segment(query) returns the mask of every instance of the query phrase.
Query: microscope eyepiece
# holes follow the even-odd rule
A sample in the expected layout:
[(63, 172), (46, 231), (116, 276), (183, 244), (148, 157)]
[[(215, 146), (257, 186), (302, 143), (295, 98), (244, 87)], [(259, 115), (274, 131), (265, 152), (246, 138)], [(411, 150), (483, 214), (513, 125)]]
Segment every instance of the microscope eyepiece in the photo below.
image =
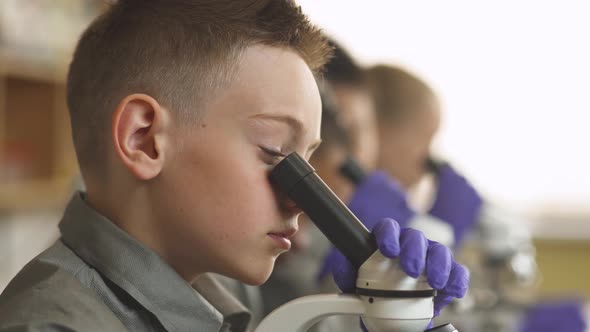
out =
[(374, 239), (366, 228), (336, 195), (331, 190), (316, 173), (314, 168), (303, 158), (294, 152), (285, 157), (270, 173), (271, 182), (290, 197), (309, 217), (312, 221), (332, 243), (335, 247), (343, 253), (357, 269), (377, 250)]

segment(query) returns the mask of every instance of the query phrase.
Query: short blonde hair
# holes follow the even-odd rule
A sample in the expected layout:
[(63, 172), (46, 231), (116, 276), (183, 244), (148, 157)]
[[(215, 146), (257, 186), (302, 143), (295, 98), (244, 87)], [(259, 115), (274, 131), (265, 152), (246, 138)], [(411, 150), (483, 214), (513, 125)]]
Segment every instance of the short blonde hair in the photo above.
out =
[(67, 99), (71, 120), (74, 144), (81, 169), (100, 167), (106, 155), (103, 137), (109, 133), (110, 116), (122, 98), (132, 93), (145, 93), (154, 97), (164, 106), (184, 119), (196, 119), (198, 104), (230, 81), (240, 55), (247, 46), (258, 44), (289, 48), (298, 52), (312, 70), (317, 72), (328, 59), (331, 49), (318, 28), (312, 25), (297, 5), (287, 0), (119, 0), (89, 26), (80, 38), (69, 69), (67, 88)]
[(401, 68), (387, 65), (377, 65), (366, 70), (365, 76), (373, 101), (379, 122), (382, 123), (396, 123), (401, 121), (409, 115), (426, 106), (431, 104), (435, 97), (435, 93), (426, 83), (416, 76)]

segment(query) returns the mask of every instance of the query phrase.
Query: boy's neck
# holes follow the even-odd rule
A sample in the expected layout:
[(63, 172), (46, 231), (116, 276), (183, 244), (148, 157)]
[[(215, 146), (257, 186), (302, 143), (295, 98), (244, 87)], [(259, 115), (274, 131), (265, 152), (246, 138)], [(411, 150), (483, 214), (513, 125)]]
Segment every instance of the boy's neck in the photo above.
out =
[(88, 186), (86, 198), (86, 203), (100, 214), (148, 248), (156, 253), (184, 279), (190, 283), (200, 275), (191, 269), (187, 269), (183, 263), (174, 258), (174, 254), (168, 252), (165, 238), (159, 228), (157, 211), (151, 209), (154, 205), (150, 202), (148, 193), (143, 189), (133, 190), (133, 193), (125, 193), (120, 190), (122, 186), (117, 186), (118, 190), (96, 190), (95, 187)]

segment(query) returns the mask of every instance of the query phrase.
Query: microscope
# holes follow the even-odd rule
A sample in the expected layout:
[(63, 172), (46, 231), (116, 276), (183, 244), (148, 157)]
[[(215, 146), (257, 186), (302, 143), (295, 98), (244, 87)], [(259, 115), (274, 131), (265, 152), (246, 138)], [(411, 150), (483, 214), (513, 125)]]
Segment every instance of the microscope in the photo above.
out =
[[(292, 331), (297, 332), (305, 331), (324, 318), (336, 315), (358, 315), (369, 331), (412, 332), (424, 332), (433, 317), (433, 301), (436, 291), (430, 287), (423, 276), (415, 279), (406, 275), (402, 270), (397, 260), (384, 257), (377, 249), (375, 241), (367, 229), (321, 179), (316, 173), (313, 167), (296, 153), (292, 153), (275, 166), (270, 175), (271, 182), (290, 197), (310, 218), (313, 222), (330, 241), (358, 270), (356, 285), (356, 294), (329, 294), (305, 296), (287, 303), (270, 313), (257, 327), (256, 332)], [(449, 332), (458, 331), (450, 324), (445, 324), (425, 331), (438, 332)]]
[[(469, 325), (469, 329), (481, 331), (492, 331), (497, 332), (512, 331), (517, 321), (524, 310), (532, 300), (533, 289), (537, 282), (539, 276), (534, 257), (535, 253), (529, 233), (524, 226), (504, 211), (486, 201), (482, 207), (472, 235), (468, 240), (468, 259), (466, 263), (470, 268), (474, 282), (471, 286), (469, 293), (462, 302), (453, 302), (444, 316), (452, 319), (461, 316), (460, 323)], [(340, 173), (352, 183), (357, 186), (366, 178), (365, 170), (352, 158), (348, 158), (340, 167)], [(428, 157), (423, 167), (430, 173), (436, 177), (445, 163)], [(470, 311), (471, 315), (463, 315), (466, 310)]]
[[(488, 288), (495, 293), (507, 298), (510, 293), (514, 294), (516, 289), (528, 288), (529, 292), (538, 281), (539, 276), (535, 260), (535, 250), (532, 244), (530, 232), (517, 220), (509, 213), (486, 202), (482, 206), (474, 234), (469, 240), (475, 245), (475, 249), (481, 252), (481, 262), (484, 266), (485, 271), (483, 276), (489, 284)], [(360, 184), (366, 176), (366, 172), (354, 159), (349, 157), (341, 164), (340, 173), (356, 186)], [(446, 162), (436, 160), (430, 157), (425, 162), (425, 169), (437, 177), (440, 169)], [(508, 293), (504, 288), (509, 285), (511, 289)], [(444, 244), (451, 246), (452, 242)]]

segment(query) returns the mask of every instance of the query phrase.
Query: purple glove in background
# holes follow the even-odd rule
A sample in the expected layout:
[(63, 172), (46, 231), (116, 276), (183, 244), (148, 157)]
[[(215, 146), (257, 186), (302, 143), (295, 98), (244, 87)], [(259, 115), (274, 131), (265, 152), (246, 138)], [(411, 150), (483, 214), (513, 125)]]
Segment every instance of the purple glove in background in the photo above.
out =
[(462, 242), (466, 232), (473, 228), (478, 219), (483, 202), (482, 198), (468, 181), (447, 164), (444, 164), (438, 169), (437, 176), (438, 188), (435, 201), (429, 213), (434, 216), (450, 224), (453, 229), (455, 240), (455, 246), (460, 246)]
[(528, 310), (519, 331), (522, 332), (551, 332), (555, 331), (582, 332), (586, 331), (587, 324), (585, 318), (582, 301), (574, 300), (562, 300), (560, 301), (546, 302), (535, 305)]
[[(393, 258), (399, 257), (401, 267), (404, 272), (415, 279), (425, 271), (427, 280), (431, 287), (438, 290), (438, 294), (434, 299), (434, 316), (438, 316), (442, 308), (449, 304), (453, 298), (460, 298), (464, 296), (469, 285), (469, 274), (466, 268), (454, 261), (451, 251), (445, 246), (434, 241), (430, 241), (419, 231), (408, 228), (401, 228), (395, 220), (386, 218), (380, 220), (373, 228), (372, 233), (375, 237), (379, 251), (386, 257)], [(337, 251), (333, 258), (333, 274), (335, 282), (344, 293), (351, 293), (355, 291), (357, 275), (357, 271), (343, 255)]]
[(383, 171), (375, 171), (366, 177), (356, 188), (348, 205), (350, 209), (363, 223), (368, 229), (372, 229), (376, 222), (384, 218), (391, 218), (397, 221), (403, 227), (407, 227), (410, 219), (416, 214), (408, 205), (406, 194), (401, 186), (393, 179)]

